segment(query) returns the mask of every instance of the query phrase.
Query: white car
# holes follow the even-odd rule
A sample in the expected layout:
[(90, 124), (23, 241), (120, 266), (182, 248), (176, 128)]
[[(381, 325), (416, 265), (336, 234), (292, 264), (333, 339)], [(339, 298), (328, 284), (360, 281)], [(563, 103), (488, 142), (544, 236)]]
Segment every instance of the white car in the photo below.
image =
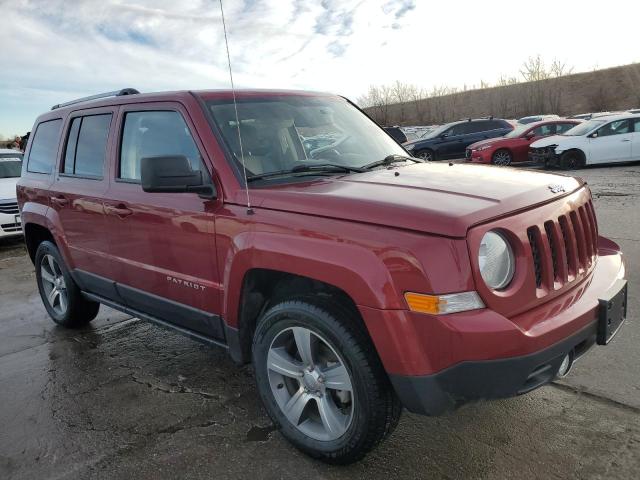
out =
[(567, 169), (579, 168), (588, 165), (640, 161), (640, 115), (627, 113), (600, 117), (592, 119), (573, 128), (560, 135), (550, 136), (532, 143), (529, 152), (529, 160), (549, 166), (557, 166)]
[(7, 149), (0, 149), (0, 239), (3, 238), (22, 234), (22, 228), (16, 196), (16, 185), (21, 174), (23, 154), (18, 151)]

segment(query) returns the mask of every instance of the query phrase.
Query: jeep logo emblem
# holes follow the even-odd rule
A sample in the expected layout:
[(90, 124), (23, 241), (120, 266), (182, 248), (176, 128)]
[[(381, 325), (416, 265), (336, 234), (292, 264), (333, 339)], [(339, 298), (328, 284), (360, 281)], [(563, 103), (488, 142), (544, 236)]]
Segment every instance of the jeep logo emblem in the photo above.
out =
[(556, 193), (565, 192), (565, 189), (562, 185), (558, 184), (553, 184), (548, 186), (549, 190), (553, 193), (556, 194)]

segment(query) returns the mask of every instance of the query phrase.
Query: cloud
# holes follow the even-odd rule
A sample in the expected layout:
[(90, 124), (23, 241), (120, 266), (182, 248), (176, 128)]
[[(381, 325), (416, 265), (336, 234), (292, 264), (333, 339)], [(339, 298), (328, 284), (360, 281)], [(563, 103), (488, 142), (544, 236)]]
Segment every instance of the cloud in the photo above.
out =
[[(456, 15), (447, 3), (398, 0), (224, 0), (234, 77), (237, 87), (294, 88), (329, 91), (355, 98), (373, 84), (392, 83), (395, 79), (428, 87), (445, 84), (459, 86), (497, 78), (503, 73), (514, 73), (528, 56), (539, 53), (550, 59), (556, 56), (579, 68), (590, 69), (595, 63), (606, 66), (633, 61), (633, 50), (615, 51), (596, 42), (587, 49), (572, 37), (557, 30), (558, 22), (548, 22), (546, 7), (553, 8), (556, 19), (571, 18), (576, 8), (596, 14), (583, 16), (581, 27), (584, 31), (599, 31), (602, 37), (614, 32), (619, 43), (635, 43), (634, 15), (619, 17), (616, 9), (590, 9), (578, 0), (559, 2), (544, 0), (538, 8), (527, 11), (528, 23), (538, 25), (537, 36), (522, 35), (520, 15), (509, 0), (460, 0), (456, 11), (465, 11), (465, 16)], [(218, 0), (22, 0), (3, 1), (0, 44), (5, 55), (0, 80), (0, 134), (8, 135), (29, 130), (36, 116), (54, 104), (103, 91), (132, 87), (145, 91), (214, 88), (229, 88), (227, 62)], [(478, 23), (489, 27), (500, 24), (500, 37), (486, 37), (477, 34)], [(452, 52), (463, 52), (463, 56), (453, 57)]]

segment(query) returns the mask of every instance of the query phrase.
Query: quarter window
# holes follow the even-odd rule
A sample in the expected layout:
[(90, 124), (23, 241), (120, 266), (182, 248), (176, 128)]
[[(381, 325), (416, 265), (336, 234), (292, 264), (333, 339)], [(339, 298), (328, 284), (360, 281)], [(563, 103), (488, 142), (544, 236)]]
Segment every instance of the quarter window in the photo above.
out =
[(542, 125), (532, 130), (533, 135), (537, 137), (540, 136), (547, 136), (551, 135), (555, 133), (555, 128), (556, 126), (552, 124), (545, 124), (547, 125)]
[(59, 142), (59, 136), (62, 123), (61, 118), (40, 123), (36, 129), (30, 150), (27, 165), (27, 172), (50, 174), (53, 170), (56, 159)]
[(190, 161), (192, 169), (200, 170), (201, 160), (197, 147), (181, 114), (175, 111), (145, 111), (143, 112), (129, 112), (125, 116), (120, 157), (120, 163), (119, 178), (134, 181), (140, 181), (140, 164), (142, 158), (158, 156), (184, 156)]

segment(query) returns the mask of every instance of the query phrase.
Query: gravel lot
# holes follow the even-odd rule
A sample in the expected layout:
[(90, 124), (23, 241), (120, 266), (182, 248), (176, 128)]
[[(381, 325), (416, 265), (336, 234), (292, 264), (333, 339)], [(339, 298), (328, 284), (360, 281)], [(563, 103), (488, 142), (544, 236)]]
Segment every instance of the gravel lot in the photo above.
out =
[(36, 290), (33, 270), (20, 241), (0, 242), (0, 478), (231, 478), (319, 478), (323, 479), (382, 478), (593, 478), (624, 479), (637, 478), (640, 466), (640, 306), (640, 164), (579, 171), (592, 187), (601, 232), (619, 242), (626, 254), (630, 279), (628, 323), (609, 347), (594, 349), (576, 365), (568, 379), (517, 398), (468, 406), (446, 417), (428, 418), (405, 413), (395, 434), (361, 463), (347, 467), (330, 467), (305, 457), (287, 444), (271, 425), (259, 403), (250, 367), (239, 369), (221, 352), (104, 307), (91, 327), (77, 332), (57, 328), (47, 317)]

